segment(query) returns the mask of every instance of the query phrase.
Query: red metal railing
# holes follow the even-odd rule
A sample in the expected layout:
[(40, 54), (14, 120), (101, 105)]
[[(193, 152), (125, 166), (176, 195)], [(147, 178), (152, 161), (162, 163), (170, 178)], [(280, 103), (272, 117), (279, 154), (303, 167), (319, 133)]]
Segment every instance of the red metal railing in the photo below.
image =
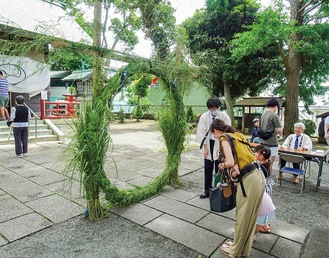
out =
[(51, 119), (68, 118), (77, 117), (80, 109), (80, 102), (74, 101), (70, 99), (69, 101), (56, 101), (52, 102), (50, 101), (46, 101), (41, 99), (40, 102), (40, 107), (41, 119)]

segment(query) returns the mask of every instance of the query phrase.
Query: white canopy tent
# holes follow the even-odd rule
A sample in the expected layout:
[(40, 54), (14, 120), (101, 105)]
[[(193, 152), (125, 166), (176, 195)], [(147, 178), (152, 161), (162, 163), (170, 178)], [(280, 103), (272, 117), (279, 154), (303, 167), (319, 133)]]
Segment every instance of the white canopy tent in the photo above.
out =
[(50, 82), (50, 72), (49, 68), (46, 64), (32, 60), (32, 59), (25, 57), (10, 56), (0, 55), (0, 69), (3, 73), (9, 84), (9, 91), (17, 93), (28, 93), (30, 98), (38, 94), (49, 86)]

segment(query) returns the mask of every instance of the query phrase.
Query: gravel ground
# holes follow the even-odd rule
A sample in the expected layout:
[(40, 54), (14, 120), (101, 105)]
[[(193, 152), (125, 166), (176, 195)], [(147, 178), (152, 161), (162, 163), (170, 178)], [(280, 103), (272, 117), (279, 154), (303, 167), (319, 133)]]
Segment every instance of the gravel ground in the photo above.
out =
[(106, 218), (99, 222), (90, 222), (81, 217), (74, 218), (12, 243), (0, 248), (0, 258), (7, 258), (83, 258), (138, 258), (142, 257), (153, 258), (183, 257), (194, 258), (198, 258), (198, 253), (183, 246), (121, 217), (109, 213)]
[[(311, 230), (316, 225), (320, 225), (329, 228), (328, 212), (329, 210), (329, 164), (324, 162), (321, 185), (317, 193), (315, 190), (315, 185), (317, 177), (318, 164), (311, 162), (311, 176), (306, 179), (306, 185), (303, 194), (299, 197), (300, 185), (293, 185), (291, 181), (292, 177), (291, 175), (286, 175), (281, 187), (273, 180), (273, 193), (272, 195), (273, 201), (277, 209), (276, 212), (276, 219)], [(193, 192), (197, 194), (203, 192), (203, 170), (201, 169), (190, 174), (186, 175), (181, 178), (182, 184), (181, 188), (185, 190)], [(276, 178), (278, 169), (278, 165), (276, 161), (273, 166), (274, 171), (272, 176), (272, 180)]]

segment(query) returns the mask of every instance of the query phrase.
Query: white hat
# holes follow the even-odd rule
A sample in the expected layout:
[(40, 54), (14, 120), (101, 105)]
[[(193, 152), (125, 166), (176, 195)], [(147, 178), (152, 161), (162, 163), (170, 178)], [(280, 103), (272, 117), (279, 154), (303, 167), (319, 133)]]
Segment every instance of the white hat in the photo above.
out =
[(256, 119), (253, 119), (252, 123), (256, 123), (255, 122), (259, 121), (259, 118), (254, 118)]

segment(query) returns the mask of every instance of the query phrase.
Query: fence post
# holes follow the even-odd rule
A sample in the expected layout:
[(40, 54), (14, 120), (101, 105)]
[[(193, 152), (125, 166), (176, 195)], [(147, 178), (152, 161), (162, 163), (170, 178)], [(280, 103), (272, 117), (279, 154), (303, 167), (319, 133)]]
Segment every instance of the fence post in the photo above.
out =
[(44, 119), (45, 115), (45, 100), (41, 99), (40, 100), (40, 109), (41, 119)]

